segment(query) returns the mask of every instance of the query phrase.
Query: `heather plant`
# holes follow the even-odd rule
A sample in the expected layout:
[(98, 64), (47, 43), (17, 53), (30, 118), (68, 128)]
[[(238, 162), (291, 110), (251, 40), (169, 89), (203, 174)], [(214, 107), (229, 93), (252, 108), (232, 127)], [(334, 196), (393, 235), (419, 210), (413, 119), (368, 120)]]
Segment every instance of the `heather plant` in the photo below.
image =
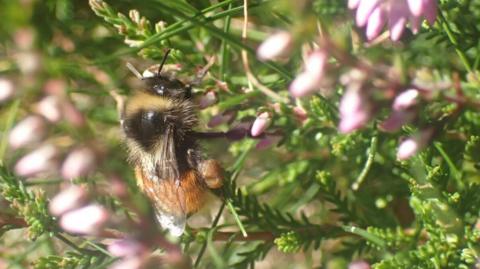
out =
[[(480, 268), (480, 176), (480, 51), (480, 1), (424, 0), (306, 0), (144, 1), (0, 0), (0, 257), (0, 268), (331, 268)], [(220, 161), (226, 172), (222, 188), (212, 191), (208, 202), (201, 211), (190, 216), (182, 236), (173, 236), (156, 222), (151, 203), (137, 186), (133, 167), (129, 166), (119, 114), (126, 99), (142, 85), (127, 63), (148, 75), (148, 67), (159, 63), (169, 50), (165, 68), (192, 85), (200, 121), (197, 131), (203, 135), (200, 142), (204, 155)]]

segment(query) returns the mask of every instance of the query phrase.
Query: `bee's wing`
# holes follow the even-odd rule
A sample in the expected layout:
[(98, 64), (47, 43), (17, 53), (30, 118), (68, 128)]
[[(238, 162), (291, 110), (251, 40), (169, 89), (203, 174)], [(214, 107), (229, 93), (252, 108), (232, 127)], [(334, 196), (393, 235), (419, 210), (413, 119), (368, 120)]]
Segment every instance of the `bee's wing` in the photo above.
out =
[(184, 192), (180, 185), (180, 176), (175, 146), (175, 134), (174, 125), (168, 124), (166, 129), (160, 149), (158, 153), (156, 170), (160, 181), (158, 185), (161, 190), (157, 193), (158, 196), (155, 202), (155, 206), (156, 216), (161, 226), (169, 230), (172, 235), (177, 236), (182, 235), (185, 228), (186, 220), (186, 213), (185, 206), (186, 200)]
[(185, 202), (185, 197), (181, 188), (170, 185), (170, 187), (163, 183), (163, 187), (170, 188), (176, 188), (168, 191), (171, 196), (170, 198), (164, 197), (160, 198), (160, 201), (154, 203), (155, 215), (157, 220), (162, 227), (168, 230), (171, 235), (176, 236), (181, 236), (185, 230), (186, 220), (186, 214), (181, 204)]

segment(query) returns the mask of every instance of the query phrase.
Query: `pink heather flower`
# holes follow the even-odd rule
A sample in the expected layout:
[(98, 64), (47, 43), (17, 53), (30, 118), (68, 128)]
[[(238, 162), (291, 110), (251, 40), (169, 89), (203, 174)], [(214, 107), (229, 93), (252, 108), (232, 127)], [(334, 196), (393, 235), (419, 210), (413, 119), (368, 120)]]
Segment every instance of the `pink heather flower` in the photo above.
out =
[(308, 119), (308, 115), (304, 108), (300, 107), (301, 106), (297, 106), (293, 108), (293, 113), (299, 122), (303, 123)]
[(36, 105), (36, 112), (41, 115), (45, 117), (49, 121), (54, 123), (60, 121), (63, 115), (62, 114), (61, 102), (58, 96), (51, 95), (45, 97), (39, 102)]
[(379, 128), (384, 131), (389, 132), (395, 132), (399, 130), (404, 125), (410, 122), (415, 117), (415, 113), (412, 111), (399, 110), (397, 111), (393, 111), (389, 117), (379, 125)]
[(220, 114), (215, 115), (211, 118), (207, 124), (207, 125), (209, 128), (213, 128), (225, 123), (227, 123), (234, 119), (235, 115), (235, 112), (231, 111), (227, 111)]
[(216, 103), (217, 101), (217, 96), (215, 92), (210, 90), (202, 96), (200, 97), (199, 104), (199, 108), (202, 109), (206, 108)]
[(251, 135), (254, 137), (261, 135), (269, 126), (271, 123), (271, 117), (269, 113), (268, 112), (264, 112), (260, 114), (259, 114), (253, 123), (252, 127), (251, 128)]
[(340, 115), (339, 131), (342, 133), (349, 133), (354, 131), (362, 127), (369, 121), (370, 117), (370, 105), (368, 101), (360, 90), (355, 88), (349, 88), (343, 96), (341, 100), (339, 109)]
[(35, 38), (35, 34), (33, 30), (29, 28), (22, 28), (17, 30), (14, 34), (13, 38), (15, 42), (19, 49), (24, 50), (28, 50), (32, 48), (34, 43)]
[(15, 92), (15, 88), (13, 83), (11, 80), (4, 78), (0, 78), (0, 103), (5, 101), (9, 99), (13, 96)]
[(293, 38), (290, 32), (282, 31), (269, 36), (258, 48), (257, 51), (257, 57), (262, 60), (273, 60), (281, 58), (282, 56), (286, 56), (291, 51), (293, 44)]
[(87, 147), (81, 147), (83, 148), (78, 148), (70, 152), (64, 161), (61, 170), (61, 174), (64, 179), (72, 179), (80, 177), (85, 176), (94, 170), (96, 165), (96, 156), (95, 152), (91, 149)]
[(86, 121), (84, 116), (75, 106), (75, 105), (68, 101), (64, 101), (63, 103), (62, 101), (62, 110), (64, 114), (64, 117), (68, 122), (77, 127), (80, 127), (84, 125)]
[(60, 222), (60, 226), (66, 231), (71, 233), (91, 235), (97, 234), (103, 227), (109, 219), (109, 214), (107, 210), (101, 206), (97, 204), (91, 204), (81, 208), (67, 212), (61, 217)]
[(399, 40), (408, 22), (409, 22), (413, 32), (417, 33), (421, 23), (424, 17), (428, 21), (430, 25), (434, 24), (437, 14), (437, 0), (349, 0), (348, 5), (349, 9), (356, 9), (356, 22), (357, 26), (362, 27), (366, 26), (366, 35), (369, 41), (375, 38), (380, 34), (380, 32), (387, 21), (390, 32), (390, 36), (393, 41)]
[(404, 110), (409, 108), (417, 104), (419, 95), (419, 91), (415, 89), (409, 89), (401, 93), (395, 98), (392, 106), (394, 110)]
[(22, 158), (16, 163), (15, 167), (15, 171), (17, 175), (28, 177), (33, 176), (40, 173), (56, 171), (58, 165), (57, 161), (57, 157), (59, 154), (59, 150), (54, 146), (50, 144), (46, 144), (31, 152)]
[(35, 72), (40, 68), (41, 64), (41, 57), (38, 53), (30, 51), (26, 51), (15, 54), (14, 56), (16, 63), (22, 73), (27, 74), (31, 74)]
[(147, 249), (144, 245), (139, 242), (139, 241), (131, 239), (120, 239), (122, 240), (117, 240), (109, 245), (108, 247), (108, 251), (113, 255), (118, 257), (131, 256), (136, 256), (141, 254), (145, 252)]
[(312, 94), (320, 88), (323, 76), (325, 72), (325, 68), (328, 60), (328, 56), (324, 50), (318, 49), (310, 54), (307, 58), (305, 62), (305, 71), (297, 76), (294, 81), (290, 84), (289, 89), (291, 94), (295, 97), (300, 97), (307, 96)]
[(42, 140), (46, 132), (46, 125), (45, 121), (41, 116), (32, 115), (27, 117), (21, 121), (10, 131), (9, 138), (9, 143), (11, 147), (15, 149), (17, 148), (24, 147), (28, 145), (36, 143)]
[(400, 145), (397, 151), (397, 159), (401, 161), (404, 160), (408, 159), (414, 155), (419, 151), (428, 143), (431, 138), (433, 134), (433, 129), (425, 129), (420, 132), (420, 133), (413, 137), (411, 137), (403, 141)]
[(369, 269), (371, 268), (369, 264), (365, 261), (361, 260), (357, 261), (355, 261), (349, 264), (348, 269)]
[(278, 136), (267, 135), (266, 137), (261, 139), (255, 146), (257, 150), (262, 150), (266, 149), (275, 144), (278, 143), (281, 138), (282, 137)]
[(78, 186), (72, 185), (67, 188), (63, 190), (53, 198), (49, 204), (49, 211), (55, 216), (59, 216), (67, 212), (78, 208), (85, 204), (88, 197), (88, 192), (83, 188)]

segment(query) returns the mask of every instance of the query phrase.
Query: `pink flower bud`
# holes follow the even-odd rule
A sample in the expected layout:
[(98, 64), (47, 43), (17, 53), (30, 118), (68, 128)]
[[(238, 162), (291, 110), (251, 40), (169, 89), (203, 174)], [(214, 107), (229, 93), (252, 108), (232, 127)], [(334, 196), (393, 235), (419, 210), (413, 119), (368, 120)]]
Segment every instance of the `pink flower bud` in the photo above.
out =
[(413, 15), (417, 17), (421, 16), (421, 15), (424, 11), (425, 6), (424, 2), (426, 1), (422, 0), (407, 0), (408, 6), (411, 13)]
[(356, 89), (348, 89), (341, 99), (340, 106), (340, 116), (339, 131), (342, 133), (349, 133), (354, 131), (362, 127), (369, 121), (370, 117), (370, 105), (367, 99), (363, 96), (361, 91)]
[(240, 124), (227, 131), (226, 136), (228, 140), (235, 141), (240, 140), (244, 138), (248, 135), (250, 128), (251, 125), (245, 126), (243, 125), (245, 124)]
[(61, 217), (60, 222), (60, 226), (66, 231), (72, 233), (93, 235), (98, 233), (103, 227), (107, 222), (109, 218), (109, 214), (107, 210), (101, 206), (97, 204), (91, 204), (76, 210), (70, 211), (66, 213)]
[(258, 150), (262, 150), (266, 149), (275, 144), (279, 142), (281, 138), (280, 136), (273, 136), (269, 135), (264, 138), (261, 139), (256, 145), (256, 149)]
[(400, 160), (404, 160), (408, 159), (414, 155), (416, 154), (420, 147), (419, 143), (420, 142), (413, 138), (409, 138), (402, 142), (399, 147), (397, 153), (397, 159)]
[(297, 97), (302, 97), (307, 96), (313, 93), (319, 89), (319, 85), (321, 81), (318, 76), (315, 75), (307, 72), (304, 72), (299, 74), (289, 86), (289, 90), (292, 96)]
[(437, 15), (437, 1), (435, 0), (423, 0), (424, 4), (424, 15), (430, 25), (433, 25), (435, 22)]
[(408, 111), (401, 110), (397, 111), (393, 111), (391, 115), (384, 121), (379, 125), (379, 128), (384, 131), (389, 132), (395, 132), (399, 130), (404, 125), (410, 122), (415, 117), (415, 113), (411, 111)]
[(8, 79), (4, 78), (0, 78), (0, 103), (5, 101), (9, 99), (13, 96), (15, 92), (15, 88), (12, 81)]
[(327, 54), (322, 50), (316, 50), (310, 54), (307, 58), (305, 62), (305, 72), (298, 75), (289, 87), (290, 93), (295, 97), (300, 97), (307, 96), (312, 94), (320, 88), (321, 84), (328, 58)]
[(403, 141), (400, 145), (397, 151), (397, 159), (400, 160), (404, 160), (408, 159), (414, 155), (424, 147), (430, 140), (433, 134), (434, 129), (429, 128), (431, 129), (427, 129), (420, 131), (420, 133), (414, 136)]
[(369, 264), (367, 262), (360, 260), (359, 261), (355, 261), (349, 264), (348, 269), (369, 269), (371, 268)]
[(394, 110), (404, 110), (409, 108), (417, 104), (419, 95), (419, 91), (415, 89), (409, 89), (401, 93), (395, 98), (392, 106)]
[(213, 128), (222, 124), (227, 123), (228, 123), (233, 120), (236, 114), (236, 113), (232, 111), (229, 111), (219, 114), (216, 115), (211, 118), (207, 125), (209, 128)]
[(44, 84), (43, 89), (44, 92), (49, 95), (53, 95), (62, 96), (65, 92), (65, 90), (67, 86), (65, 81), (64, 80), (56, 79), (50, 79)]
[(387, 19), (386, 16), (384, 9), (380, 7), (377, 7), (372, 13), (369, 18), (368, 21), (366, 31), (366, 36), (368, 40), (372, 40), (378, 36), (381, 32), (385, 24)]
[(251, 135), (254, 137), (261, 135), (269, 126), (271, 123), (271, 117), (269, 113), (268, 112), (264, 112), (260, 114), (259, 114), (253, 123), (251, 130)]
[(307, 57), (307, 58), (305, 62), (305, 71), (312, 74), (316, 74), (320, 77), (322, 77), (328, 60), (328, 56), (326, 52), (323, 50), (319, 49), (314, 51)]
[(83, 148), (78, 148), (70, 152), (66, 158), (62, 165), (61, 174), (64, 179), (72, 179), (88, 175), (91, 172), (95, 169), (96, 163), (96, 155), (94, 151), (87, 147), (81, 147)]
[(308, 115), (307, 112), (301, 107), (297, 106), (293, 108), (293, 113), (299, 122), (300, 121), (302, 123), (308, 119)]
[(116, 262), (109, 267), (109, 269), (141, 269), (143, 266), (144, 260), (142, 257), (134, 256), (135, 257), (130, 257), (123, 259), (120, 260)]
[(280, 58), (286, 55), (291, 51), (293, 43), (293, 38), (290, 32), (282, 31), (269, 36), (258, 48), (257, 51), (257, 57), (262, 60), (272, 60)]
[(356, 9), (360, 3), (362, 1), (360, 0), (348, 0), (348, 8), (351, 9)]
[(215, 92), (213, 91), (209, 91), (200, 97), (199, 104), (199, 108), (202, 109), (206, 108), (216, 103), (217, 101), (217, 97)]
[(22, 52), (15, 54), (15, 57), (16, 63), (22, 73), (26, 74), (30, 74), (35, 72), (40, 68), (41, 64), (41, 58), (39, 54), (34, 52), (28, 51), (24, 51), (26, 52)]
[(15, 171), (17, 175), (28, 177), (33, 176), (39, 173), (56, 171), (58, 163), (57, 162), (57, 157), (59, 153), (58, 149), (54, 145), (46, 144), (31, 152), (27, 155), (23, 157), (16, 163), (15, 167)]
[(367, 22), (370, 15), (380, 2), (380, 0), (363, 0), (365, 1), (360, 1), (356, 14), (356, 22), (357, 26), (361, 27), (365, 26)]
[(407, 22), (407, 18), (408, 18), (410, 14), (406, 2), (402, 1), (393, 1), (390, 6), (389, 15), (388, 13), (389, 20), (390, 38), (394, 41), (398, 41), (400, 38), (405, 28)]
[(145, 252), (146, 252), (147, 248), (142, 244), (139, 241), (131, 239), (120, 239), (122, 240), (117, 240), (108, 246), (108, 251), (113, 255), (118, 257), (131, 256), (137, 256)]
[(24, 147), (28, 145), (36, 143), (42, 140), (46, 132), (46, 126), (45, 122), (43, 118), (39, 116), (32, 115), (27, 117), (20, 122), (10, 131), (9, 138), (9, 143), (11, 147), (15, 149), (17, 148)]
[(62, 112), (61, 103), (59, 98), (60, 97), (51, 95), (45, 97), (39, 102), (37, 103), (36, 108), (36, 112), (41, 115), (45, 117), (49, 121), (54, 123), (59, 121), (62, 117)]
[(17, 30), (14, 34), (13, 38), (15, 42), (19, 49), (23, 50), (27, 50), (32, 48), (33, 44), (35, 38), (33, 29), (28, 28), (22, 28)]
[(87, 200), (88, 195), (85, 189), (79, 186), (71, 185), (71, 186), (63, 190), (52, 199), (49, 205), (49, 209), (53, 216), (59, 216), (67, 212), (78, 208), (85, 204)]
[(84, 125), (86, 120), (85, 119), (84, 115), (70, 102), (69, 101), (65, 101), (64, 103), (63, 101), (63, 111), (65, 119), (73, 125), (77, 127), (80, 127)]

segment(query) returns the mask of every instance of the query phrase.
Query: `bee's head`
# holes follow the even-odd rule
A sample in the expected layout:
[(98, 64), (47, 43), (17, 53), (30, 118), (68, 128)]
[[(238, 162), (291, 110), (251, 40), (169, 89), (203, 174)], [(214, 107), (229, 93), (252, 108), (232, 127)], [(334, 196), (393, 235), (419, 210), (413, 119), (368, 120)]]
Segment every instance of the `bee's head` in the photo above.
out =
[(160, 65), (159, 66), (158, 71), (150, 76), (143, 76), (129, 63), (127, 63), (127, 67), (140, 79), (145, 82), (146, 86), (146, 90), (148, 93), (164, 97), (183, 100), (191, 98), (191, 85), (186, 85), (177, 79), (170, 75), (165, 73), (162, 73), (162, 69), (170, 51), (169, 49), (165, 54)]
[(146, 77), (142, 79), (145, 81), (147, 87), (147, 91), (152, 94), (169, 98), (178, 99), (182, 100), (191, 98), (191, 89), (190, 85), (186, 85), (177, 79), (171, 78), (168, 76), (159, 73), (152, 77)]

